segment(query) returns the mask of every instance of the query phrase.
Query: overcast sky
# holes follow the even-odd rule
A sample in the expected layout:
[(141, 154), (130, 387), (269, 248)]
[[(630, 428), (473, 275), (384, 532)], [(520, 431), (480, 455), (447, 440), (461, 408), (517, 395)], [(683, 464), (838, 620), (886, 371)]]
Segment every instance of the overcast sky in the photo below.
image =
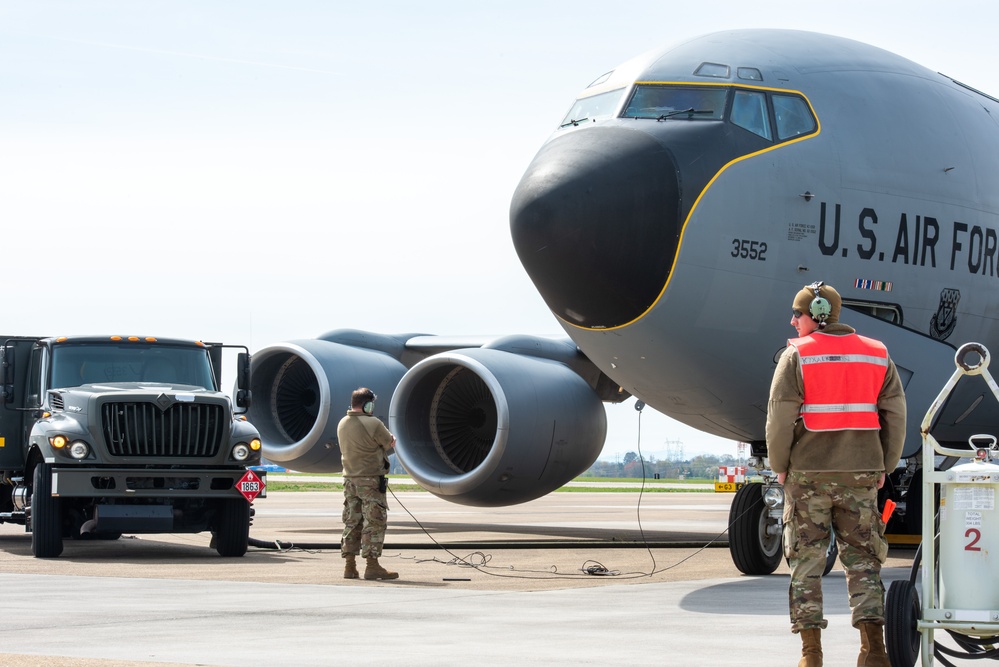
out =
[[(603, 72), (648, 49), (716, 30), (749, 27), (796, 28), (841, 35), (885, 48), (999, 96), (993, 45), (999, 10), (990, 2), (662, 2), (521, 1), (395, 2), (148, 0), (0, 0), (0, 212), (4, 254), (3, 333), (33, 335), (117, 333), (184, 337), (247, 344), (251, 350), (340, 328), (448, 334), (561, 333), (521, 267), (509, 239), (509, 200), (525, 168), (581, 89)], [(647, 409), (642, 416), (641, 450), (660, 459), (667, 449), (735, 455), (736, 444), (705, 436)], [(610, 407), (610, 434), (602, 458), (613, 459), (638, 448), (638, 415), (630, 403)]]

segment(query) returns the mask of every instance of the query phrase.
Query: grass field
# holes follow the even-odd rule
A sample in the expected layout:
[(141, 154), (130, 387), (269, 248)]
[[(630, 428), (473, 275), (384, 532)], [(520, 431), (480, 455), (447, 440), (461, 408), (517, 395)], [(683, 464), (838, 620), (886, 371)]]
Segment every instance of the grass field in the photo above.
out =
[[(267, 481), (267, 492), (284, 491), (306, 492), (315, 491), (343, 491), (343, 485), (338, 474), (320, 475), (315, 474), (279, 473), (281, 479), (275, 479), (272, 472)], [(637, 492), (639, 488), (632, 486), (623, 487), (614, 485), (619, 483), (641, 484), (643, 480), (634, 478), (612, 478), (580, 477), (573, 481), (586, 483), (586, 486), (563, 486), (556, 492), (598, 492), (631, 493)], [(711, 484), (713, 480), (683, 480), (662, 479), (658, 480), (646, 480), (645, 493), (713, 492), (712, 489), (697, 488), (697, 485)], [(413, 483), (404, 475), (389, 475), (390, 486), (393, 491), (425, 491), (421, 487)], [(328, 477), (329, 481), (318, 479)], [(677, 485), (667, 487), (662, 484)], [(298, 475), (304, 479), (297, 480)], [(608, 486), (599, 486), (604, 483)]]

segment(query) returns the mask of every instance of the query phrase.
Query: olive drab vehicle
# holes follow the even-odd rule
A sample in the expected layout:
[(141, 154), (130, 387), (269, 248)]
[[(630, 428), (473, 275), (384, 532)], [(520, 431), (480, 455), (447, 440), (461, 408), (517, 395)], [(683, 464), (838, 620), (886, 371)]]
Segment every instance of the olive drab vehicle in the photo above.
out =
[(222, 348), (239, 348), (234, 408), (245, 410), (249, 405), (249, 354), (245, 347), (149, 337), (0, 337), (0, 522), (24, 524), (36, 558), (59, 557), (65, 538), (117, 539), (123, 533), (192, 533), (212, 530), (214, 545), (220, 556), (242, 556), (247, 551), (251, 506), (237, 486), (249, 467), (260, 464), (260, 437), (242, 413), (234, 410), (233, 401), (221, 389)]

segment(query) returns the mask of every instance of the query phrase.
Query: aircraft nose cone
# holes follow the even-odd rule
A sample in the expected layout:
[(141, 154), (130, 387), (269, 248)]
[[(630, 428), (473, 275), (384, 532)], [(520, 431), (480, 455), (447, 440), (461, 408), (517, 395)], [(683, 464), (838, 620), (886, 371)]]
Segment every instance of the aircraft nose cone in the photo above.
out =
[(677, 247), (679, 231), (679, 188), (675, 160), (661, 144), (643, 132), (617, 127), (594, 127), (560, 136), (544, 146), (530, 165), (515, 192), (511, 204), (511, 233), (518, 256), (549, 308), (568, 323), (587, 328), (607, 328), (625, 324), (641, 316), (658, 298), (668, 277)]

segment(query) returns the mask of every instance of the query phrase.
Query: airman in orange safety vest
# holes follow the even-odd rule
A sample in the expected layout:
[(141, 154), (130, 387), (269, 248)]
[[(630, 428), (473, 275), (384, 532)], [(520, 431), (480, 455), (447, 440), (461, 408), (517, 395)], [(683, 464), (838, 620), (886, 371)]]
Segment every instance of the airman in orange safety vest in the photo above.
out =
[(905, 435), (905, 395), (896, 368), (882, 342), (858, 335), (853, 328), (838, 322), (843, 302), (837, 290), (818, 281), (801, 289), (793, 299), (791, 325), (799, 332), (779, 358), (771, 388), (766, 428), (769, 464), (784, 488), (784, 551), (791, 568), (789, 603), (792, 632), (801, 635), (802, 657), (798, 667), (822, 666), (821, 630), (828, 626), (823, 614), (821, 577), (824, 572), (829, 539), (836, 539), (846, 576), (854, 626), (861, 632), (861, 646), (858, 667), (890, 666), (884, 646), (884, 590), (879, 573), (888, 551), (876, 496), (886, 477), (899, 463)]

